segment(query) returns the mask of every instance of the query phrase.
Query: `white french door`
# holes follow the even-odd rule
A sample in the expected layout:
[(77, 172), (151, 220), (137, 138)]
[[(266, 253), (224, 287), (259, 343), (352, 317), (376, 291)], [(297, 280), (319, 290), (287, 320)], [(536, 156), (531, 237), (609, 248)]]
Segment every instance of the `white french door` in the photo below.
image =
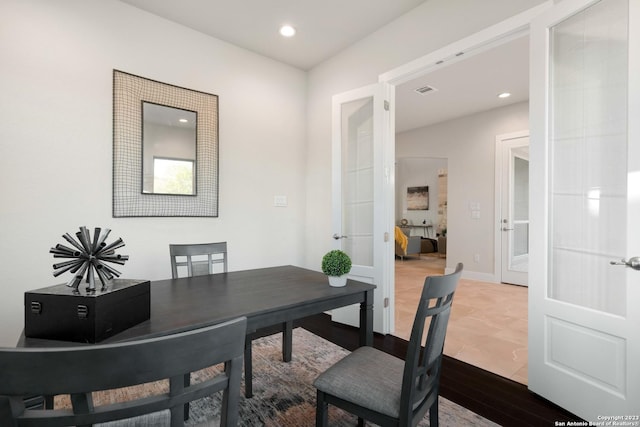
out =
[(528, 286), (529, 250), (529, 139), (529, 131), (496, 136), (496, 170), (499, 175), (497, 180), (500, 184), (499, 200), (500, 204), (499, 212), (498, 243), (499, 253), (496, 257), (500, 262), (500, 282), (505, 283)]
[(640, 270), (631, 267), (640, 261), (640, 233), (640, 31), (640, 2), (633, 0), (563, 0), (533, 22), (531, 28), (531, 232), (529, 285), (529, 389), (590, 422), (624, 421), (637, 424), (640, 408)]
[[(351, 258), (353, 263), (349, 278), (377, 285), (374, 294), (374, 332), (389, 333), (393, 327), (393, 258), (391, 234), (393, 203), (393, 162), (394, 150), (392, 134), (393, 120), (393, 93), (386, 84), (380, 83), (333, 96), (332, 112), (332, 160), (333, 224), (335, 248), (344, 250)], [(352, 306), (332, 311), (332, 320), (353, 325), (359, 325), (359, 307)]]

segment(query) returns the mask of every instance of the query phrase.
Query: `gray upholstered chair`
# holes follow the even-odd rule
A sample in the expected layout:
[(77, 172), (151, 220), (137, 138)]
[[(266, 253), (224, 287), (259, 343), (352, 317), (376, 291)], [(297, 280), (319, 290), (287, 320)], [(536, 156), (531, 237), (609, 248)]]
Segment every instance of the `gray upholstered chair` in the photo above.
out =
[[(218, 242), (214, 243), (190, 244), (170, 244), (170, 251), (172, 274), (172, 278), (188, 277), (211, 274), (215, 273), (215, 264), (222, 264), (222, 272), (226, 273), (228, 269), (227, 258), (227, 242)], [(285, 322), (277, 328), (259, 329), (255, 331), (248, 331), (245, 347), (245, 397), (252, 397), (252, 348), (251, 343), (254, 339), (275, 333), (283, 332), (282, 345), (283, 362), (291, 362), (293, 327), (292, 322)], [(186, 266), (186, 274), (179, 274)]]
[[(50, 348), (0, 348), (0, 426), (31, 426), (90, 425), (114, 421), (110, 426), (183, 426), (185, 403), (222, 391), (221, 426), (237, 426), (242, 370), (242, 362), (247, 320), (243, 317), (225, 323), (161, 337), (111, 344)], [(169, 393), (137, 398), (123, 402), (95, 406), (91, 392), (132, 386), (165, 379), (169, 379)], [(54, 395), (67, 394), (71, 396), (72, 409), (25, 408), (25, 396), (42, 395)], [(183, 375), (224, 362), (224, 371), (192, 386), (185, 386)]]
[[(429, 409), (430, 426), (438, 426), (438, 399), (442, 357), (446, 332), (452, 301), (463, 266), (458, 264), (454, 273), (443, 276), (431, 276), (426, 278), (413, 325), (405, 361), (371, 347), (360, 347), (320, 375), (314, 382), (317, 392), (316, 426), (327, 426), (328, 404), (334, 405), (358, 416), (361, 427), (365, 419), (381, 426), (416, 426)], [(422, 347), (426, 324), (428, 328), (426, 343)]]

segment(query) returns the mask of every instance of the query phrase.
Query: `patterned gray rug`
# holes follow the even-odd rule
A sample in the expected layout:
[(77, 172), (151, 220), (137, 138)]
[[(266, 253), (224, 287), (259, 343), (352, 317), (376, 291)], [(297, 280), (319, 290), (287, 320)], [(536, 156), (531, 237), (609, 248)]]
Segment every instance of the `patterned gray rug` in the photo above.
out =
[[(296, 328), (293, 332), (293, 354), (292, 361), (288, 363), (282, 362), (281, 343), (281, 333), (253, 341), (254, 396), (249, 399), (244, 398), (244, 384), (239, 406), (239, 426), (254, 427), (302, 427), (315, 425), (315, 413), (316, 391), (312, 384), (317, 375), (348, 354), (348, 351), (301, 328)], [(439, 417), (441, 426), (496, 426), (498, 425), (468, 410), (445, 399), (440, 397)], [(219, 426), (221, 393), (191, 403), (190, 419), (185, 425), (199, 427)], [(159, 382), (141, 386), (94, 394), (95, 404), (101, 404), (124, 400), (130, 397), (167, 392), (167, 383)], [(337, 408), (329, 406), (329, 426), (334, 427), (357, 426), (357, 418)], [(192, 382), (218, 371), (222, 366), (211, 368), (192, 374)], [(64, 397), (56, 397), (56, 407), (69, 406), (68, 398)], [(428, 414), (418, 426), (429, 426)]]
[[(248, 400), (242, 396), (240, 402), (240, 426), (290, 427), (315, 426), (315, 413), (316, 391), (312, 384), (317, 375), (348, 354), (348, 351), (301, 328), (296, 328), (293, 333), (293, 354), (291, 363), (283, 363), (281, 357), (281, 333), (253, 341), (254, 396)], [(496, 426), (498, 425), (468, 410), (445, 399), (440, 398), (440, 426)], [(196, 402), (192, 407), (191, 418), (188, 425), (200, 427), (219, 426), (219, 395)], [(329, 406), (329, 427), (357, 426), (357, 418), (337, 408)], [(428, 415), (418, 426), (429, 426)]]

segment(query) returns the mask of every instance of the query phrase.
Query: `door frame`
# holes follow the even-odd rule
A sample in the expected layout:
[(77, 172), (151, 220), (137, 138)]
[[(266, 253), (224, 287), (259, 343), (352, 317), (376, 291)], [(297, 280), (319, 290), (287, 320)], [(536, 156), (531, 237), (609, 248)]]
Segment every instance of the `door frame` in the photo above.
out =
[(419, 58), (379, 75), (378, 81), (388, 83), (393, 86), (408, 82), (419, 77), (423, 76), (436, 69), (464, 60), (469, 57), (488, 50), (529, 33), (530, 22), (536, 17), (554, 5), (554, 0), (548, 0), (543, 3), (478, 32), (457, 41)]
[[(419, 58), (379, 75), (378, 81), (389, 84), (392, 95), (395, 94), (395, 86), (416, 79), (444, 66), (452, 64), (488, 50), (529, 33), (530, 24), (532, 20), (554, 5), (554, 0), (548, 0), (543, 3), (478, 32), (457, 41)], [(384, 278), (383, 287), (391, 287), (384, 291), (391, 299), (390, 304), (394, 304), (395, 285), (392, 279)], [(495, 282), (500, 282), (500, 275), (498, 270), (494, 270), (492, 277)], [(454, 271), (456, 265), (451, 266), (445, 266), (445, 273), (448, 274)], [(395, 194), (391, 194), (390, 203), (395, 203)], [(393, 143), (395, 150), (395, 135), (391, 135)], [(395, 134), (395, 123), (392, 123), (392, 129)], [(391, 174), (391, 180), (394, 181), (394, 174)], [(395, 186), (391, 191), (395, 193)], [(392, 212), (395, 207), (391, 205)], [(390, 269), (392, 274), (395, 269)], [(393, 326), (390, 331), (394, 332)], [(461, 51), (465, 55), (460, 55)], [(448, 246), (451, 248), (451, 242)]]
[(504, 181), (504, 160), (503, 144), (507, 141), (522, 138), (529, 137), (530, 134), (529, 129), (512, 133), (496, 135), (495, 170), (495, 207), (494, 211), (495, 215), (494, 254), (494, 270), (497, 283), (506, 283), (502, 281), (503, 261), (503, 253), (504, 249), (502, 244), (503, 234), (501, 221), (504, 198), (504, 187), (506, 183)]
[[(438, 49), (431, 53), (388, 71), (379, 75), (378, 82), (388, 83), (388, 99), (393, 100), (395, 95), (395, 86), (425, 75), (437, 69), (465, 59), (476, 54), (486, 51), (529, 33), (530, 21), (555, 5), (553, 0), (548, 0), (543, 3), (478, 32)], [(385, 324), (390, 326), (390, 333), (394, 332), (394, 318), (388, 319), (389, 313), (393, 313), (395, 289), (393, 277), (385, 276), (381, 285), (383, 293), (388, 296), (391, 310), (385, 310)], [(395, 172), (393, 164), (384, 171), (389, 174), (387, 181), (390, 185), (390, 194), (385, 194), (389, 203), (387, 207), (390, 211), (392, 219), (395, 211)], [(390, 129), (392, 145), (389, 149), (395, 151), (395, 118), (392, 114)], [(451, 267), (445, 267), (445, 274), (453, 273), (455, 266)], [(387, 267), (386, 271), (393, 276), (395, 269)], [(389, 263), (393, 262), (393, 255), (384, 261)], [(465, 55), (458, 55), (463, 51)], [(391, 231), (394, 224), (390, 224)]]

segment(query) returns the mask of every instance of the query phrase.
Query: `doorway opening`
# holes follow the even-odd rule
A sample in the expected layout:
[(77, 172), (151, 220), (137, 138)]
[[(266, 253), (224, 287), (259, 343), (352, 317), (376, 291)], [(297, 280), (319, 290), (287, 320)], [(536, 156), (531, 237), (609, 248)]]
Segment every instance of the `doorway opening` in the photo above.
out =
[[(459, 285), (445, 345), (445, 354), (521, 383), (527, 383), (527, 288), (501, 284), (499, 273), (494, 267), (494, 236), (498, 228), (494, 220), (495, 192), (495, 140), (497, 135), (528, 128), (528, 37), (524, 36), (510, 40), (502, 45), (396, 87), (396, 224), (401, 225), (405, 219), (413, 236), (425, 233), (419, 226), (431, 221), (436, 239), (446, 233), (446, 256), (433, 258), (429, 252), (395, 262), (395, 335), (407, 339), (407, 325), (411, 324), (415, 310), (414, 303), (427, 275), (443, 273), (458, 261), (464, 262), (466, 275)], [(447, 182), (446, 221), (443, 225), (424, 211), (407, 210), (407, 187), (427, 184), (421, 175), (420, 160), (427, 158), (448, 159), (446, 169)], [(520, 87), (506, 103), (496, 96), (505, 89), (499, 86), (514, 78), (517, 73)], [(426, 85), (437, 88), (428, 95), (418, 95), (403, 105), (413, 88)], [(430, 205), (440, 203), (429, 185)], [(429, 97), (433, 105), (420, 109), (416, 103), (424, 101)], [(462, 91), (454, 96), (448, 91), (453, 85)], [(505, 60), (517, 61), (518, 67), (510, 66)], [(488, 104), (480, 102), (482, 97), (491, 98)], [(448, 116), (441, 116), (442, 112), (452, 108)], [(509, 78), (500, 76), (506, 69), (509, 73)], [(408, 119), (401, 117), (408, 108)], [(498, 48), (508, 52), (501, 55)], [(476, 77), (486, 78), (481, 83)]]

